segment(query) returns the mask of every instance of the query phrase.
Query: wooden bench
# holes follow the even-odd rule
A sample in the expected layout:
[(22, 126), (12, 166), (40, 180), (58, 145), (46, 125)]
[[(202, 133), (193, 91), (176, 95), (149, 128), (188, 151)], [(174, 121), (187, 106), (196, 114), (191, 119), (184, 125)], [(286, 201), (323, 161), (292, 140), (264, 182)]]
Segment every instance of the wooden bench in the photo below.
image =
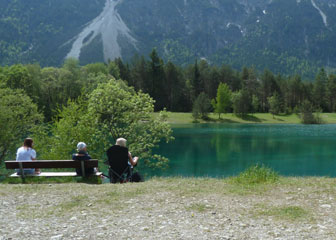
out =
[[(41, 171), (41, 173), (37, 174), (30, 174), (25, 175), (23, 169), (26, 168), (37, 168), (41, 169), (50, 168), (80, 168), (82, 171), (83, 177), (85, 177), (85, 169), (87, 168), (98, 167), (98, 160), (94, 159), (84, 161), (66, 160), (46, 160), (24, 161), (20, 162), (16, 161), (5, 161), (6, 169), (20, 169), (21, 174), (14, 173), (9, 176), (12, 177), (18, 177), (25, 178), (25, 176), (29, 176), (52, 177), (73, 177), (78, 176), (76, 172), (45, 172)], [(102, 174), (101, 172), (93, 174), (97, 176)]]

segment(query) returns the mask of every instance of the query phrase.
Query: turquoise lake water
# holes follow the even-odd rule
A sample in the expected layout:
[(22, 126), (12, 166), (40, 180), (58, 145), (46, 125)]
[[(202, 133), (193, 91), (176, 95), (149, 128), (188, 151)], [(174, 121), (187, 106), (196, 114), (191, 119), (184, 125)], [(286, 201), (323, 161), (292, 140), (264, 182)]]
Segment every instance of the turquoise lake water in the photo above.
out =
[(282, 125), (246, 124), (189, 124), (185, 125), (177, 125), (173, 127), (175, 140), (167, 144), (161, 144), (159, 149), (155, 152), (170, 158), (169, 168), (165, 171), (156, 172), (155, 175), (166, 176), (224, 177), (236, 175), (243, 171), (250, 166), (258, 163), (270, 167), (282, 175), (289, 176), (336, 176), (336, 125)]

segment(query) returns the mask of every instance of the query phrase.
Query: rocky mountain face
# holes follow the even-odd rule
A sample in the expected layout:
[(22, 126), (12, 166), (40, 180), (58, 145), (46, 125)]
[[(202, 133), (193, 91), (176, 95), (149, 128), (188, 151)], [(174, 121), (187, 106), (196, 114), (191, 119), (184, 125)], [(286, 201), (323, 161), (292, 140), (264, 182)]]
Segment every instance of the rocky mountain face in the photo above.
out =
[(286, 74), (298, 73), (310, 77), (319, 67), (336, 68), (336, 0), (174, 0), (170, 1), (162, 0), (53, 0), (43, 1), (23, 0), (9, 1), (0, 0), (0, 64), (37, 61), (44, 65), (54, 65), (61, 64), (65, 57), (79, 58), (82, 64), (99, 61), (106, 61), (119, 57), (128, 60), (136, 53), (146, 56), (155, 47), (163, 58), (182, 65), (193, 63), (196, 59), (205, 58), (212, 64), (229, 64), (237, 68), (244, 66), (254, 66), (258, 69), (268, 68), (275, 72)]

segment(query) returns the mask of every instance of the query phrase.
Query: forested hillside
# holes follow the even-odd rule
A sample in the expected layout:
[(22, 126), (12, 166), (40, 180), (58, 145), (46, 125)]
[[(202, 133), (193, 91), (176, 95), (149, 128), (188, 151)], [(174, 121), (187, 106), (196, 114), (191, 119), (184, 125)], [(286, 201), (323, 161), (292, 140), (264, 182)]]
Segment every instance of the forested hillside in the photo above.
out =
[(105, 0), (14, 0), (12, 1), (0, 0), (0, 65), (10, 65), (14, 63), (39, 63), (44, 66), (60, 66), (71, 46), (66, 43), (72, 39), (77, 34), (78, 34), (83, 26), (97, 16), (102, 9), (104, 5)]
[(239, 71), (243, 66), (252, 67), (262, 71), (267, 68), (276, 73), (291, 75), (298, 73), (305, 79), (312, 79), (319, 68), (323, 67), (328, 71), (334, 71), (336, 64), (336, 50), (334, 46), (336, 39), (336, 2), (332, 0), (255, 0), (251, 1), (241, 0), (178, 0), (171, 1), (159, 0), (113, 0), (65, 0), (21, 0), (9, 1), (1, 0), (0, 5), (0, 65), (8, 65), (19, 63), (32, 63), (37, 62), (43, 66), (61, 66), (66, 56), (79, 58), (81, 64), (111, 60), (120, 57), (125, 61), (130, 61), (135, 54), (147, 56), (154, 47), (163, 59), (184, 66), (204, 58), (212, 65), (228, 64)]

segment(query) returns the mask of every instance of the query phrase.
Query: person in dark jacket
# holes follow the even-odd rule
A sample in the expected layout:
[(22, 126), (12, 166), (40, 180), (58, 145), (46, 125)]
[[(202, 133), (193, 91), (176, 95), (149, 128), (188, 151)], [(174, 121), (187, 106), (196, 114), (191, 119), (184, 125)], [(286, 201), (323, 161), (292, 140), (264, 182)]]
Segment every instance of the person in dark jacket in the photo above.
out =
[[(77, 145), (77, 149), (78, 153), (72, 155), (72, 160), (83, 161), (90, 160), (91, 158), (87, 151), (87, 147), (85, 143), (83, 142), (79, 142)], [(85, 176), (91, 175), (91, 174), (95, 173), (96, 169), (94, 168), (86, 168), (85, 171)], [(82, 171), (81, 168), (76, 168), (76, 173), (81, 176), (82, 175)]]
[[(110, 183), (123, 182), (128, 181), (131, 177), (133, 168), (137, 165), (139, 158), (134, 156), (134, 159), (126, 146), (126, 139), (122, 138), (118, 138), (115, 145), (114, 145), (107, 150), (107, 152), (108, 162), (110, 166), (109, 171)], [(126, 177), (122, 176), (126, 173)]]

